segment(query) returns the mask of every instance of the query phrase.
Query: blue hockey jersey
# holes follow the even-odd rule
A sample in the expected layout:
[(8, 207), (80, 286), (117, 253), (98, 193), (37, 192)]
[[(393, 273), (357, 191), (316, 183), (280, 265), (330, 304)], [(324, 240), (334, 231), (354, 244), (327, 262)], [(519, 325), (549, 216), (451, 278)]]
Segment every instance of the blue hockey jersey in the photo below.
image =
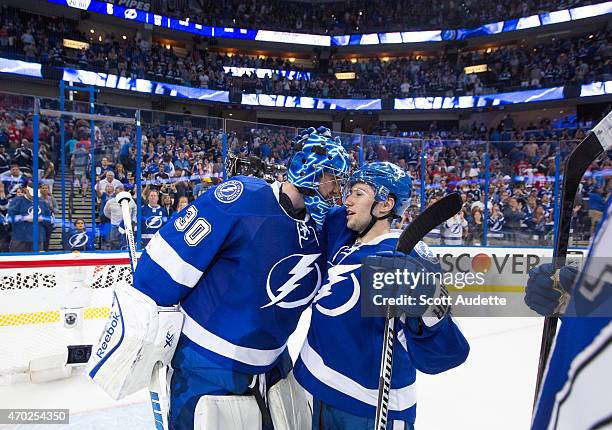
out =
[(69, 251), (82, 251), (91, 250), (95, 247), (91, 239), (92, 236), (91, 229), (82, 231), (79, 231), (73, 228), (67, 230), (63, 236), (63, 249)]
[(143, 244), (146, 244), (163, 225), (168, 221), (169, 217), (167, 209), (160, 206), (151, 207), (151, 206), (147, 204), (141, 209), (141, 223)]
[(610, 387), (612, 383), (612, 372), (609, 367), (612, 362), (612, 265), (612, 249), (609, 245), (612, 241), (612, 198), (610, 198), (604, 215), (594, 236), (587, 260), (573, 289), (571, 299), (561, 323), (547, 368), (536, 408), (532, 425), (533, 430), (553, 430), (600, 429), (609, 428), (612, 415), (612, 403), (609, 396)]
[[(17, 196), (10, 201), (8, 208), (7, 220), (12, 224), (12, 239), (18, 241), (29, 242), (33, 242), (33, 221), (24, 221), (28, 217), (33, 217), (34, 210), (33, 205), (33, 201), (23, 196)], [(38, 241), (44, 240), (44, 229), (51, 224), (53, 219), (50, 208), (41, 198), (37, 201), (39, 205), (38, 210), (39, 220)]]
[[(400, 232), (392, 232), (363, 244), (355, 244), (353, 234), (346, 226), (346, 208), (331, 210), (326, 221), (329, 257), (327, 275), (312, 305), (312, 317), (310, 329), (293, 372), (300, 384), (316, 398), (337, 408), (359, 416), (370, 417), (375, 416), (385, 320), (381, 318), (370, 318), (361, 316), (360, 293), (361, 261), (365, 257), (380, 251), (394, 250)], [(396, 344), (394, 350), (393, 375), (390, 399), (390, 418), (414, 423), (416, 410), (415, 382), (417, 369), (426, 373), (435, 374), (457, 366), (466, 360), (469, 350), (468, 342), (448, 315), (432, 328), (422, 325), (419, 319), (409, 318), (403, 322), (396, 318)], [(433, 258), (433, 254), (421, 241), (410, 254), (417, 258)]]
[(172, 366), (181, 370), (208, 367), (214, 362), (221, 369), (235, 370), (247, 374), (265, 373), (288, 355), (286, 345), (289, 336), (295, 329), (301, 313), (312, 301), (321, 283), (325, 267), (321, 239), (312, 220), (300, 221), (290, 217), (279, 204), (280, 183), (271, 186), (259, 178), (235, 177), (203, 194), (156, 234), (143, 253), (135, 274), (135, 287), (163, 306), (180, 303), (185, 320)]

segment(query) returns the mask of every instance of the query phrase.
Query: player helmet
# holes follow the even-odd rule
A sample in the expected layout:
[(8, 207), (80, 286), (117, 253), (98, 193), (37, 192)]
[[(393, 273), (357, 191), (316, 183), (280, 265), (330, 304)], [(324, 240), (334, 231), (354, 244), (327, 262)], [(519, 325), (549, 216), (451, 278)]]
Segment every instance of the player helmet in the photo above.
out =
[(375, 192), (375, 201), (384, 203), (391, 194), (395, 199), (395, 204), (393, 210), (395, 217), (401, 217), (409, 206), (413, 188), (412, 180), (408, 174), (398, 166), (389, 162), (373, 162), (365, 165), (353, 173), (349, 180), (349, 187), (358, 182), (362, 182), (372, 186)]
[(340, 184), (341, 190), (348, 177), (350, 166), (350, 160), (347, 152), (342, 146), (338, 138), (332, 139), (331, 131), (325, 127), (320, 127), (316, 130), (312, 126), (299, 134), (294, 140), (294, 148), (296, 152), (292, 158), (288, 168), (288, 181), (296, 187), (303, 195), (307, 210), (320, 228), (326, 213), (334, 204), (333, 200), (325, 198), (319, 191), (320, 182), (324, 172), (328, 172), (341, 182)]
[[(363, 231), (359, 232), (359, 236), (362, 237), (366, 235), (378, 220), (389, 218), (401, 217), (409, 206), (413, 188), (412, 181), (409, 175), (397, 165), (387, 162), (373, 162), (365, 165), (353, 173), (345, 190), (344, 200), (353, 185), (360, 182), (368, 184), (373, 188), (375, 195), (375, 200), (370, 209), (371, 220), (369, 224)], [(377, 202), (383, 202), (387, 200), (389, 196), (394, 197), (395, 203), (392, 211), (388, 214), (381, 217), (375, 216), (373, 212)]]

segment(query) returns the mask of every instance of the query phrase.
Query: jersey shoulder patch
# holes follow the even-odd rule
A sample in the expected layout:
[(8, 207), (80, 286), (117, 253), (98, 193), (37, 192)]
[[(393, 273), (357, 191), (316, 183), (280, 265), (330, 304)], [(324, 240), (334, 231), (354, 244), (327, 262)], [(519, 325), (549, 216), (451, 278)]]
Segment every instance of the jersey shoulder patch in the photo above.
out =
[(418, 256), (434, 264), (438, 264), (439, 262), (434, 253), (425, 242), (420, 241), (415, 245), (414, 250)]
[(280, 207), (269, 184), (262, 179), (252, 177), (236, 176), (220, 184), (214, 188), (202, 194), (196, 201), (204, 197), (201, 204), (206, 207), (206, 202), (211, 202), (220, 210), (225, 213), (237, 215), (242, 214), (249, 214), (257, 216), (274, 215), (281, 214)]
[(222, 203), (232, 203), (239, 199), (242, 194), (244, 190), (244, 186), (242, 182), (238, 180), (233, 179), (225, 182), (219, 185), (214, 191), (215, 198)]

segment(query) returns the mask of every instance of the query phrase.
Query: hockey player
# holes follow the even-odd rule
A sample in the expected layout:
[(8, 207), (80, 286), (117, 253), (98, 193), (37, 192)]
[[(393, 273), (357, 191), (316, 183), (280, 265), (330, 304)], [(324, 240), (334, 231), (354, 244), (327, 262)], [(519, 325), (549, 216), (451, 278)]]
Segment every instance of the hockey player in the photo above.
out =
[[(357, 430), (374, 428), (385, 319), (380, 317), (367, 318), (361, 316), (360, 283), (363, 258), (394, 251), (400, 233), (390, 231), (392, 218), (402, 215), (410, 203), (412, 184), (410, 177), (399, 167), (387, 162), (374, 162), (364, 166), (352, 175), (343, 207), (330, 211), (326, 224), (328, 235), (328, 274), (313, 303), (311, 326), (294, 370), (296, 379), (313, 397), (313, 429), (326, 430), (338, 429)], [(469, 349), (467, 342), (448, 314), (444, 312), (435, 317), (428, 309), (427, 316), (420, 318), (397, 318), (393, 379), (391, 384), (389, 429), (413, 429), (416, 409), (415, 378), (417, 369), (427, 373), (438, 373), (459, 365), (466, 359)], [(381, 257), (381, 261), (394, 262), (399, 257), (406, 268), (439, 270), (439, 264), (425, 243), (419, 242), (408, 256), (402, 254), (398, 257)]]
[(551, 264), (543, 264), (530, 271), (525, 300), (529, 307), (542, 315), (549, 315), (562, 311), (569, 293), (569, 302), (561, 319), (561, 323), (547, 367), (534, 414), (532, 430), (563, 429), (609, 429), (612, 422), (612, 404), (609, 398), (609, 392), (612, 381), (610, 366), (612, 358), (612, 273), (610, 263), (612, 259), (612, 198), (610, 198), (595, 234), (584, 267), (580, 273), (566, 265), (559, 272), (559, 287), (551, 280), (553, 268)]
[[(301, 313), (312, 301), (321, 283), (325, 268), (324, 243), (317, 221), (322, 221), (340, 190), (341, 181), (348, 178), (349, 157), (339, 142), (332, 140), (330, 130), (311, 128), (301, 135), (289, 168), (289, 182), (269, 184), (258, 178), (237, 176), (204, 193), (156, 234), (140, 258), (135, 275), (134, 289), (118, 292), (112, 315), (120, 315), (124, 330), (93, 354), (90, 376), (109, 391), (131, 384), (123, 380), (144, 379), (159, 356), (169, 365), (163, 342), (157, 347), (147, 340), (146, 327), (155, 325), (159, 307), (179, 304), (184, 321), (172, 363), (170, 427), (176, 429), (256, 429), (274, 424), (275, 430), (310, 428), (310, 415), (304, 394), (290, 373), (292, 365), (286, 346), (289, 335), (294, 331)], [(163, 321), (160, 311), (159, 322), (161, 337), (166, 339), (168, 346), (174, 344), (174, 328), (162, 332)], [(126, 365), (126, 357), (139, 362), (137, 366)], [(148, 356), (134, 351), (151, 351)]]

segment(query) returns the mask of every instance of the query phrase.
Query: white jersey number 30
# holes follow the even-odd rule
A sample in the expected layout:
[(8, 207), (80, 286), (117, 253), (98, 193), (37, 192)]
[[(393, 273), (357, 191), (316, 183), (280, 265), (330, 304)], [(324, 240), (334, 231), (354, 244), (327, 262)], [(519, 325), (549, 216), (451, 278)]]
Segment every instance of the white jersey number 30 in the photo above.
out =
[(193, 206), (188, 207), (184, 216), (183, 217), (179, 217), (175, 220), (174, 225), (178, 232), (182, 232), (186, 230), (184, 237), (185, 242), (190, 246), (196, 246), (208, 235), (211, 230), (210, 224), (202, 216), (196, 219), (197, 213), (197, 208)]

